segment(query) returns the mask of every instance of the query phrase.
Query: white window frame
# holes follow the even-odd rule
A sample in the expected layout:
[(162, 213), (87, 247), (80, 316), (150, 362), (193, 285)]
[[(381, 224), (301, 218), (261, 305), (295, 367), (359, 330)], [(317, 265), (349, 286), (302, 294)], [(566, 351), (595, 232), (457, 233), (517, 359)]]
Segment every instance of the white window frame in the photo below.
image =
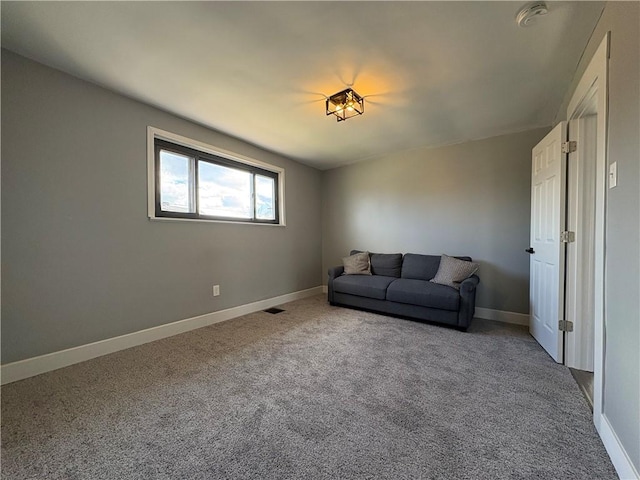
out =
[[(280, 226), (286, 226), (285, 215), (285, 169), (269, 164), (217, 147), (148, 125), (147, 130), (147, 172), (148, 182), (147, 186), (148, 200), (148, 216), (150, 220), (159, 221), (199, 222), (212, 223), (225, 223), (247, 225)], [(211, 219), (203, 218), (182, 218), (161, 216), (156, 216), (156, 176), (155, 139), (160, 139), (199, 151), (244, 164), (260, 168), (277, 174), (278, 182), (278, 223), (267, 223), (247, 221)]]

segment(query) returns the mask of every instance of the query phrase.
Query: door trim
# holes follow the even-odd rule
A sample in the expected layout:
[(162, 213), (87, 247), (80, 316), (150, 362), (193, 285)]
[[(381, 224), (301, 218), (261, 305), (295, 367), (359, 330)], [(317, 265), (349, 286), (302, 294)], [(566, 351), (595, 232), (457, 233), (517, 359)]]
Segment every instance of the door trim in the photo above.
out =
[(602, 436), (601, 428), (603, 413), (603, 392), (605, 321), (605, 239), (606, 183), (608, 106), (608, 65), (610, 32), (607, 32), (584, 72), (571, 98), (567, 111), (567, 120), (578, 119), (593, 95), (597, 95), (597, 132), (595, 193), (594, 286), (594, 389), (593, 422)]

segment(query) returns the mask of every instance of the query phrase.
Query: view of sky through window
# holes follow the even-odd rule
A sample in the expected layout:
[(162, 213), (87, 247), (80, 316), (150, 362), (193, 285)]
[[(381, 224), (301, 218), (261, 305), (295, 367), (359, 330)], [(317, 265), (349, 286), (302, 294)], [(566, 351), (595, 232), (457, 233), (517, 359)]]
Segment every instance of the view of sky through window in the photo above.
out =
[(255, 174), (255, 179), (256, 201), (256, 218), (263, 220), (271, 220), (275, 219), (275, 182), (273, 178)]
[(160, 201), (163, 211), (180, 212), (191, 212), (193, 211), (190, 199), (189, 177), (190, 165), (190, 158), (186, 156), (181, 155), (168, 151), (162, 150), (160, 154), (160, 167), (161, 171), (160, 184)]
[(214, 164), (208, 162), (200, 161), (198, 166), (199, 174), (199, 209), (201, 214), (221, 217), (236, 218), (251, 218), (251, 180), (252, 174), (249, 172)]

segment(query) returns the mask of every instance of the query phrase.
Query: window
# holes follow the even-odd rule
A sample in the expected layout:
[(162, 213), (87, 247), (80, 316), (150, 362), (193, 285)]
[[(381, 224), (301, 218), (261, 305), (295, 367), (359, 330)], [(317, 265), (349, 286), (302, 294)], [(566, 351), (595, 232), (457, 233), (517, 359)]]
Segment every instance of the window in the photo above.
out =
[(150, 161), (150, 186), (153, 190), (153, 206), (150, 197), (149, 214), (150, 218), (165, 218), (237, 222), (282, 225), (280, 191), (282, 187), (284, 173), (281, 169), (215, 149), (181, 137), (149, 127), (149, 141), (152, 145), (153, 157)]

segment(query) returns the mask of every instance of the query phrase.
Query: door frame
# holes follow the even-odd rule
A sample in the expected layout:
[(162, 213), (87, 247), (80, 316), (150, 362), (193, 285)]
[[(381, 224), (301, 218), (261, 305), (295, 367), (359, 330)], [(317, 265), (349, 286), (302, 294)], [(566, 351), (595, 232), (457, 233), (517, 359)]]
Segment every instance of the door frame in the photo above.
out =
[[(595, 212), (594, 263), (594, 386), (593, 411), (593, 422), (600, 433), (603, 414), (603, 398), (605, 335), (605, 241), (607, 158), (608, 100), (608, 67), (610, 32), (607, 32), (584, 72), (572, 96), (567, 109), (567, 121), (579, 118), (586, 108), (588, 103), (596, 96), (597, 113), (596, 140)], [(581, 292), (576, 291), (575, 295), (579, 302)]]

